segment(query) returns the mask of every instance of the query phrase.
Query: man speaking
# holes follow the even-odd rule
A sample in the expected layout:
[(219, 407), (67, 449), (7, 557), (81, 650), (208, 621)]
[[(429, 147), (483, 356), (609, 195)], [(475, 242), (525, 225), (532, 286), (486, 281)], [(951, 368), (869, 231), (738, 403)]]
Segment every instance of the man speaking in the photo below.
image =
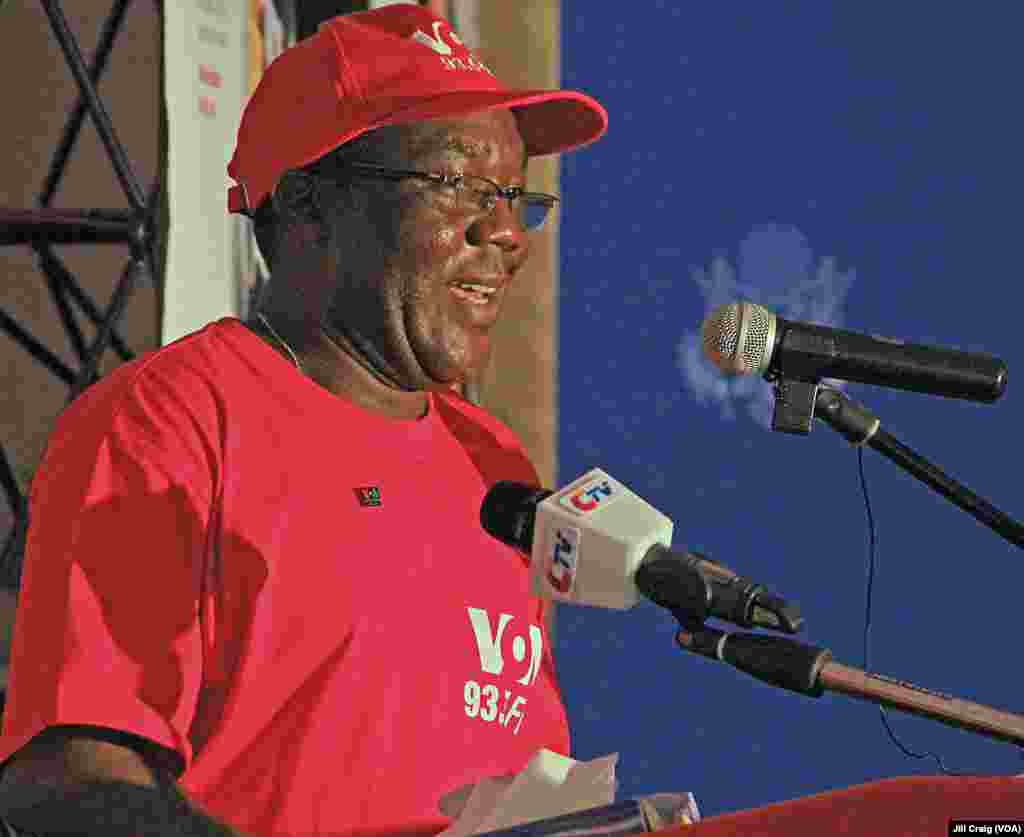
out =
[(592, 99), (578, 92), (509, 90), (468, 50), (447, 22), (413, 3), (333, 19), (271, 64), (244, 113), (231, 165), (230, 209), (251, 216), (274, 278), (252, 321), (221, 320), (120, 368), (85, 392), (59, 419), (34, 483), (8, 700), (0, 744), (0, 813), (17, 828), (42, 833), (296, 835), (441, 831), (448, 823), (437, 808), (442, 795), (488, 776), (518, 772), (540, 747), (568, 753), (568, 732), (538, 598), (530, 596), (527, 562), (481, 530), (477, 514), (487, 489), (499, 480), (539, 482), (515, 435), (497, 420), (454, 394), (454, 387), (486, 365), (492, 328), (536, 230), (558, 199), (529, 189), (527, 160), (592, 142), (606, 130), (606, 112)]

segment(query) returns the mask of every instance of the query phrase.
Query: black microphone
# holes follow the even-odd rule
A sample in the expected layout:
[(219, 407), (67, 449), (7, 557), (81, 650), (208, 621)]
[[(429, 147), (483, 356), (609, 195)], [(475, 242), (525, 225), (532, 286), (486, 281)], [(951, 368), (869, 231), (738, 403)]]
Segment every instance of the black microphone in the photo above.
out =
[(769, 593), (764, 586), (740, 577), (729, 568), (702, 555), (670, 549), (672, 522), (621, 484), (596, 468), (557, 492), (511, 481), (497, 482), (482, 501), (480, 516), (482, 526), (491, 536), (531, 556), (532, 591), (553, 600), (624, 610), (638, 603), (640, 595), (671, 611), (685, 624), (703, 623), (710, 615), (745, 627), (762, 627), (796, 633), (803, 625), (797, 606)]
[(911, 343), (813, 324), (782, 319), (758, 304), (742, 301), (720, 306), (705, 319), (702, 328), (704, 351), (709, 361), (727, 375), (760, 374), (770, 380), (782, 378), (816, 382), (828, 378), (882, 386), (954, 398), (993, 403), (1006, 389), (1008, 369), (1004, 361), (991, 355)]

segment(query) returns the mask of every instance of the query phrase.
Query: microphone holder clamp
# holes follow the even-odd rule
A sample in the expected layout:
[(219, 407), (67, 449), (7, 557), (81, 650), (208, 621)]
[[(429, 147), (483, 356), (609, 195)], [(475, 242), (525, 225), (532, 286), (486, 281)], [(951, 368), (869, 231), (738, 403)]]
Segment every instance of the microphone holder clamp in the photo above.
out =
[(802, 435), (806, 435), (810, 433), (815, 415), (815, 406), (821, 381), (812, 380), (808, 381), (779, 377), (775, 377), (771, 379), (774, 390), (774, 406), (771, 431)]
[(855, 446), (865, 445), (880, 428), (880, 420), (865, 407), (850, 399), (840, 390), (823, 384), (821, 380), (801, 380), (776, 376), (771, 379), (775, 398), (771, 429), (775, 432), (782, 432), (799, 435), (809, 435), (815, 416), (830, 425)]

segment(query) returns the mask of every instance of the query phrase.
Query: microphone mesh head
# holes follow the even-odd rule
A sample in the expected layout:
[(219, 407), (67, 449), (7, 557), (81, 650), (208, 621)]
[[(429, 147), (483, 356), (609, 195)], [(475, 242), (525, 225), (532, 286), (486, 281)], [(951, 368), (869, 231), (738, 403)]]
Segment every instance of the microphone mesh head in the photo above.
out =
[(738, 304), (728, 304), (719, 307), (708, 316), (702, 326), (702, 336), (705, 355), (709, 361), (723, 372), (729, 372), (738, 345), (739, 327)]
[(737, 375), (765, 371), (774, 348), (775, 319), (773, 314), (761, 306), (748, 302), (740, 302), (721, 305), (707, 317), (702, 327), (702, 335), (705, 357), (724, 374)]
[(762, 371), (767, 365), (773, 347), (770, 343), (770, 335), (773, 336), (774, 328), (774, 317), (763, 307), (749, 303), (743, 303), (746, 313), (747, 326), (740, 351), (744, 368), (747, 372)]

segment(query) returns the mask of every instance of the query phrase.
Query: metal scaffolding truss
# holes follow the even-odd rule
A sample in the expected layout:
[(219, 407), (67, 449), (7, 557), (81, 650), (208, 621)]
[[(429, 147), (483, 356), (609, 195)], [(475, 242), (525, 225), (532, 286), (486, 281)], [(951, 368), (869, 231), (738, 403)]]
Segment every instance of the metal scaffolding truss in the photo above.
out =
[[(29, 246), (34, 252), (63, 326), (77, 358), (77, 367), (71, 368), (7, 312), (0, 308), (0, 328), (56, 377), (68, 385), (69, 402), (97, 379), (100, 359), (109, 348), (125, 361), (135, 357), (117, 330), (133, 290), (146, 278), (158, 285), (161, 279), (157, 263), (159, 177), (145, 193), (121, 143), (97, 89), (131, 0), (115, 0), (103, 26), (91, 64), (87, 64), (57, 0), (39, 0), (80, 92), (69, 117), (34, 209), (0, 208), (0, 246)], [(53, 209), (51, 205), (87, 115), (93, 121), (128, 203), (129, 209)], [(127, 244), (130, 255), (106, 307), (101, 309), (88, 295), (58, 255), (57, 245), (82, 244)], [(0, 586), (17, 589), (28, 518), (27, 498), (22, 494), (9, 458), (0, 443), (0, 485), (16, 520), (0, 555)], [(86, 341), (76, 317), (73, 306), (97, 328), (92, 341)]]

